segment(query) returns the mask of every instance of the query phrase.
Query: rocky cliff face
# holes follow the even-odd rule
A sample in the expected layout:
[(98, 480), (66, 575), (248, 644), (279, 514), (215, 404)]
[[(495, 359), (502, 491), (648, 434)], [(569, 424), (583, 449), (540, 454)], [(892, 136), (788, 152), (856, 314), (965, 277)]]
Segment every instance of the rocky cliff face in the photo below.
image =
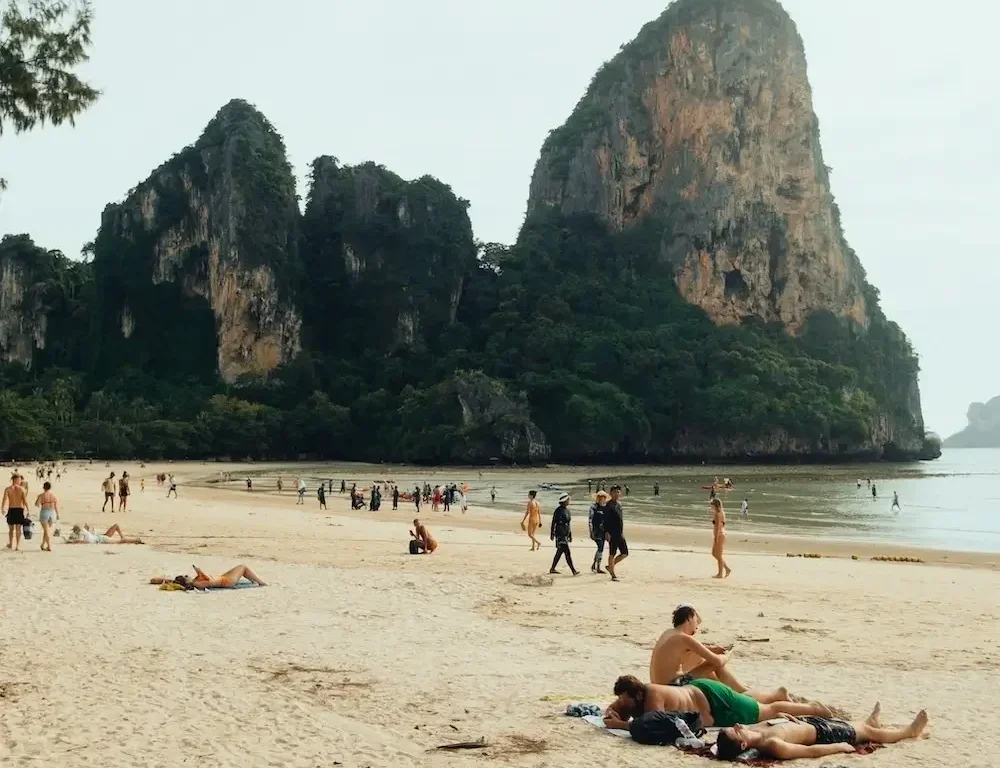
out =
[(820, 148), (818, 121), (813, 112), (803, 44), (792, 21), (776, 0), (678, 0), (601, 69), (567, 123), (549, 134), (530, 187), (529, 214), (543, 205), (557, 206), (565, 212), (597, 212), (618, 230), (647, 226), (658, 236), (661, 257), (673, 264), (677, 288), (686, 300), (703, 308), (716, 323), (734, 323), (749, 315), (780, 323), (798, 333), (811, 311), (823, 308), (863, 326), (867, 324), (863, 269), (844, 239)]
[(297, 250), (298, 214), (295, 184), (282, 141), (265, 117), (244, 101), (233, 101), (218, 112), (196, 144), (183, 150), (132, 191), (122, 204), (107, 206), (96, 245), (95, 267), (100, 305), (102, 360), (122, 359), (157, 370), (166, 367), (204, 374), (205, 363), (229, 382), (244, 374), (264, 375), (299, 352), (301, 319), (291, 295), (300, 269)]
[(37, 296), (30, 293), (35, 281), (32, 257), (35, 247), (27, 236), (13, 237), (7, 236), (0, 243), (0, 353), (4, 362), (17, 363), (30, 367), (34, 358), (35, 351), (45, 347), (47, 323), (47, 315)]
[(517, 463), (542, 463), (550, 457), (551, 451), (544, 434), (531, 419), (530, 410), (523, 395), (519, 401), (511, 397), (503, 383), (478, 371), (463, 371), (455, 375), (455, 388), (462, 415), (462, 432), (468, 453), (460, 458), (470, 461), (481, 461), (496, 456)]
[(440, 334), (455, 322), (467, 275), (476, 267), (476, 253), (466, 201), (457, 198), (448, 186), (430, 177), (407, 182), (379, 165), (341, 166), (334, 157), (320, 157), (313, 163), (311, 187), (305, 212), (303, 255), (308, 275), (306, 315), (316, 345), (322, 349), (353, 347), (357, 353), (433, 350)]

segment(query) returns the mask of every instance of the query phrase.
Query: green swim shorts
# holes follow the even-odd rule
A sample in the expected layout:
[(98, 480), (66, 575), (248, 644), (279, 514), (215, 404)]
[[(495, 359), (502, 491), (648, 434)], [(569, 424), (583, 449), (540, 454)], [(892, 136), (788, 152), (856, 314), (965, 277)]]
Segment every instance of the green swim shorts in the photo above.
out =
[(758, 723), (760, 712), (759, 704), (753, 699), (743, 694), (738, 693), (719, 681), (708, 679), (696, 679), (689, 684), (702, 691), (708, 701), (715, 727), (725, 728), (741, 724), (749, 725)]

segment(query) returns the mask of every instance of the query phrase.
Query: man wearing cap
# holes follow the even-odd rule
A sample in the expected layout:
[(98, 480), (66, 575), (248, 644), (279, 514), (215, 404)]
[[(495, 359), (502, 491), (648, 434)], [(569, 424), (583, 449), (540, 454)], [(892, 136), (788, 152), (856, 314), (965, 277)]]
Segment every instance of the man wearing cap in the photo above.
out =
[(594, 541), (597, 547), (591, 570), (595, 573), (605, 573), (601, 567), (601, 561), (603, 554), (605, 540), (604, 507), (608, 494), (604, 491), (599, 491), (596, 496), (596, 501), (590, 507), (588, 521), (590, 538)]
[(621, 487), (615, 484), (610, 490), (610, 499), (605, 506), (604, 520), (606, 539), (609, 544), (609, 558), (607, 568), (613, 581), (618, 581), (614, 567), (628, 556), (628, 548), (623, 533), (623, 511), (619, 501), (621, 493)]
[(579, 573), (575, 568), (573, 564), (569, 545), (572, 540), (571, 525), (571, 518), (569, 510), (570, 495), (564, 492), (559, 498), (559, 505), (553, 513), (550, 534), (550, 538), (556, 542), (556, 553), (550, 570), (550, 574), (558, 574), (556, 567), (560, 560), (564, 555), (574, 577)]

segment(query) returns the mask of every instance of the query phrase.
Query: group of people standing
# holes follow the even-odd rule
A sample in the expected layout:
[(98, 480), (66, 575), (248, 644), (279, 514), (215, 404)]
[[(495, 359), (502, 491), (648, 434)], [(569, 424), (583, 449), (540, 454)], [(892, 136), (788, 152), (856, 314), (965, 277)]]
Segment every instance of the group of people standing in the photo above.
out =
[[(623, 510), (619, 500), (622, 492), (621, 486), (613, 485), (609, 491), (599, 490), (588, 514), (588, 533), (596, 548), (591, 567), (591, 573), (610, 574), (612, 581), (619, 581), (615, 567), (628, 557), (629, 551), (623, 531)], [(558, 574), (557, 566), (564, 557), (574, 577), (579, 574), (573, 563), (570, 545), (572, 541), (571, 512), (569, 508), (571, 497), (567, 492), (559, 497), (558, 506), (553, 512), (550, 529), (550, 539), (555, 542), (556, 551), (550, 570), (550, 574)], [(542, 523), (540, 505), (537, 499), (537, 490), (531, 490), (521, 525), (522, 530), (526, 531), (531, 541), (531, 552), (540, 549), (541, 545), (535, 535)], [(601, 566), (605, 545), (609, 545), (606, 572)]]

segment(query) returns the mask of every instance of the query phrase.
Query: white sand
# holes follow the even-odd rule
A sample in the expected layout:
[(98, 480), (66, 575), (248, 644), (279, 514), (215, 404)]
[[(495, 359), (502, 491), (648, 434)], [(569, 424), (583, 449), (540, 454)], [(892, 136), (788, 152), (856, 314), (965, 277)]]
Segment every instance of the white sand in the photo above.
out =
[[(57, 541), (52, 554), (38, 552), (40, 531), (22, 553), (0, 552), (0, 761), (5, 765), (96, 766), (376, 766), (470, 765), (487, 755), (499, 764), (523, 766), (692, 766), (711, 764), (667, 749), (637, 747), (560, 714), (567, 701), (607, 702), (618, 674), (646, 675), (649, 650), (678, 601), (694, 602), (705, 619), (704, 637), (724, 643), (741, 636), (771, 638), (769, 643), (738, 642), (731, 668), (746, 682), (761, 686), (784, 685), (862, 716), (880, 698), (886, 723), (907, 723), (921, 706), (931, 711), (930, 738), (884, 749), (869, 757), (801, 761), (802, 765), (994, 767), (1000, 760), (996, 737), (1000, 683), (1000, 573), (973, 556), (970, 567), (795, 559), (751, 551), (731, 555), (734, 576), (723, 583), (713, 580), (706, 533), (629, 528), (633, 556), (622, 565), (619, 585), (590, 574), (584, 502), (577, 503), (574, 525), (579, 578), (559, 577), (550, 589), (514, 587), (507, 576), (548, 571), (552, 548), (532, 555), (514, 517), (472, 509), (468, 517), (422, 514), (442, 548), (429, 558), (404, 555), (412, 506), (397, 514), (350, 514), (346, 499), (334, 492), (328, 513), (319, 513), (313, 493), (297, 508), (287, 474), (285, 497), (180, 485), (180, 500), (168, 500), (152, 479), (158, 467), (114, 466), (133, 475), (133, 511), (100, 515), (102, 466), (76, 465), (56, 488), (64, 507), (60, 526), (67, 534), (73, 522), (121, 523), (127, 534), (147, 536), (151, 546), (69, 546)], [(153, 574), (189, 572), (191, 563), (216, 573), (244, 561), (272, 585), (266, 588), (204, 594), (162, 592), (145, 583)], [(493, 745), (484, 752), (428, 753), (436, 745), (483, 737)], [(183, 477), (208, 476), (217, 466), (171, 465)], [(700, 552), (675, 552), (667, 541), (687, 545), (704, 539)], [(513, 475), (496, 483), (505, 490), (525, 480)], [(796, 551), (826, 551), (814, 542), (799, 542)], [(646, 539), (660, 551), (641, 551)]]

